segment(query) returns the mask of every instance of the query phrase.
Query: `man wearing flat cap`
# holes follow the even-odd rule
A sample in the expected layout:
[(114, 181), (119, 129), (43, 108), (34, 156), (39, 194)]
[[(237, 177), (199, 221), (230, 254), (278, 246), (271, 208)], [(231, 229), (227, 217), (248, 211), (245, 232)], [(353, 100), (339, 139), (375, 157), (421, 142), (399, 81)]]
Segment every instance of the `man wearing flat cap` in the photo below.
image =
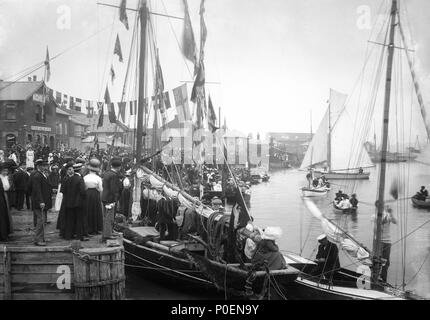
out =
[(103, 205), (102, 207), (103, 211), (103, 240), (112, 239), (114, 217), (116, 210), (118, 200), (119, 201), (123, 186), (121, 182), (121, 177), (119, 172), (121, 168), (121, 159), (113, 159), (111, 162), (111, 168), (103, 174), (103, 185), (102, 198), (101, 198)]
[(48, 181), (48, 162), (40, 159), (35, 162), (36, 170), (31, 177), (31, 194), (33, 213), (36, 222), (35, 231), (34, 243), (38, 246), (46, 246), (44, 228), (46, 221), (47, 216), (47, 212), (52, 206), (52, 191)]

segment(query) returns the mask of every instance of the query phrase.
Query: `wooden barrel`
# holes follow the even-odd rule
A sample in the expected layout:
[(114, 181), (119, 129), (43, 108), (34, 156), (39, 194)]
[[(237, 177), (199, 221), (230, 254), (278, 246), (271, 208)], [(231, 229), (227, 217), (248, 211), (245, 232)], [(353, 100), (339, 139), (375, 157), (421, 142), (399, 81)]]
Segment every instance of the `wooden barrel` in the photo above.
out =
[(73, 255), (75, 297), (76, 300), (118, 300), (125, 299), (125, 280), (124, 257), (124, 249), (121, 245), (120, 247), (102, 248), (88, 248), (80, 250)]

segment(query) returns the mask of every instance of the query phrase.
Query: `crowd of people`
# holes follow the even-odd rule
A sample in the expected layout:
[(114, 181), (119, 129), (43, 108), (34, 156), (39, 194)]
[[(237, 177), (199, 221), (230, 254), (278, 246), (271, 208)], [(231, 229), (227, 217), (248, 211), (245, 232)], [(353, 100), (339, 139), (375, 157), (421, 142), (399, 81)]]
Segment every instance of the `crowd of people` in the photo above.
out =
[(48, 218), (48, 210), (58, 211), (57, 227), (61, 238), (67, 240), (78, 239), (86, 242), (93, 235), (102, 234), (102, 239), (107, 240), (116, 237), (113, 228), (113, 217), (117, 211), (127, 215), (130, 207), (130, 176), (132, 164), (131, 158), (126, 154), (113, 158), (109, 161), (108, 153), (104, 150), (87, 154), (71, 149), (51, 152), (48, 147), (36, 147), (29, 145), (25, 151), (20, 146), (16, 145), (5, 152), (0, 149), (0, 241), (8, 241), (9, 237), (13, 232), (13, 209), (20, 211), (27, 210), (33, 212), (34, 244), (40, 246), (46, 246), (44, 229), (46, 225), (52, 223)]

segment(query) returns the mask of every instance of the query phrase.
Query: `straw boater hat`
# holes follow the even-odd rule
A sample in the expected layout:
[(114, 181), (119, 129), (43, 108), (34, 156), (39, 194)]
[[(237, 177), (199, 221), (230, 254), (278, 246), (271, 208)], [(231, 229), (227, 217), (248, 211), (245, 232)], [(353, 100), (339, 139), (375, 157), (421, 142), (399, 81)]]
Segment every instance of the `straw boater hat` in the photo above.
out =
[(90, 160), (88, 165), (88, 169), (91, 171), (98, 172), (100, 172), (100, 166), (101, 164), (99, 160), (95, 158), (94, 158)]
[(222, 201), (217, 197), (212, 198), (212, 202), (211, 200), (212, 205), (217, 205), (215, 204), (219, 205), (222, 205)]
[(317, 239), (320, 243), (323, 239), (327, 238), (326, 237), (326, 234), (322, 234), (318, 236)]
[(42, 160), (43, 159), (39, 159), (37, 160), (36, 160), (35, 164), (36, 166), (41, 165), (48, 165), (48, 161)]
[(67, 169), (74, 166), (75, 163), (72, 161), (68, 161), (68, 162), (64, 164), (64, 167)]
[(274, 241), (278, 239), (282, 236), (282, 229), (279, 227), (268, 227), (266, 228), (265, 228), (261, 235), (261, 238), (265, 240), (272, 240)]
[(111, 167), (112, 167), (116, 168), (121, 167), (122, 163), (121, 164), (121, 160), (116, 158), (117, 159), (113, 159), (111, 162)]
[(73, 165), (73, 168), (75, 172), (79, 172), (83, 167), (82, 163), (77, 163)]

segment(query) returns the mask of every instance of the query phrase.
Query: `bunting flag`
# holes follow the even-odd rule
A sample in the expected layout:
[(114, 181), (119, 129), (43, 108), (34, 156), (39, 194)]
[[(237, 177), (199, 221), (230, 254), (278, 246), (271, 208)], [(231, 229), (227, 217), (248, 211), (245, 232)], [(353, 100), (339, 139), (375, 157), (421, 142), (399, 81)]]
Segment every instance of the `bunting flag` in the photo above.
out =
[(98, 120), (98, 124), (97, 126), (98, 128), (103, 126), (104, 110), (104, 103), (102, 102), (97, 102), (99, 118)]
[(93, 117), (94, 113), (94, 109), (92, 105), (92, 102), (90, 101), (86, 101), (87, 117), (89, 118)]
[(119, 61), (122, 62), (123, 62), (123, 58), (122, 53), (121, 46), (119, 38), (119, 35), (117, 34), (116, 40), (115, 42), (114, 55), (117, 54), (119, 58)]
[(111, 67), (110, 71), (111, 77), (111, 81), (113, 85), (115, 78), (115, 75), (116, 77), (115, 72), (112, 64)]
[(183, 85), (174, 89), (173, 88), (173, 93), (178, 116), (180, 122), (189, 121), (191, 120), (191, 115), (189, 109), (187, 91), (187, 86), (188, 85), (184, 84)]
[(128, 19), (126, 11), (126, 0), (122, 0), (120, 5), (119, 12), (120, 21), (122, 22), (127, 30), (129, 30)]
[(80, 98), (76, 98), (75, 103), (75, 110), (77, 111), (81, 111), (82, 105), (82, 100)]
[(116, 123), (116, 116), (115, 112), (114, 103), (110, 103), (109, 105), (108, 103), (108, 107), (109, 121), (112, 123)]
[(46, 73), (46, 82), (49, 82), (51, 73), (50, 68), (50, 60), (48, 47), (47, 46), (46, 55), (45, 63)]
[(217, 129), (220, 129), (216, 126), (217, 120), (217, 119), (215, 111), (213, 107), (212, 101), (210, 96), (209, 94), (208, 109), (208, 123), (209, 127), (213, 134)]
[(125, 116), (126, 102), (121, 102), (119, 103), (118, 104), (119, 113), (121, 117), (123, 123), (125, 123)]
[(182, 52), (186, 59), (190, 60), (195, 66), (197, 63), (197, 52), (195, 39), (194, 34), (192, 27), (189, 13), (187, 0), (183, 0), (185, 14), (184, 21), (184, 26), (182, 38)]

